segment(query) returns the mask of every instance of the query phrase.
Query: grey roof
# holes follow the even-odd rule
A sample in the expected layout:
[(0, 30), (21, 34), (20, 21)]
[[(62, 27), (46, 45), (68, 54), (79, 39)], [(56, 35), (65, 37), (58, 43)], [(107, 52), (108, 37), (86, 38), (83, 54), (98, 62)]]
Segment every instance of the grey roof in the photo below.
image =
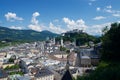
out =
[(90, 49), (82, 49), (80, 53), (82, 57), (83, 56), (89, 56), (91, 58), (99, 58), (99, 54), (96, 52), (98, 51), (93, 48), (88, 48)]
[[(61, 75), (62, 75), (66, 73), (65, 69), (60, 69), (62, 70), (56, 70), (56, 72), (57, 72)], [(69, 71), (71, 74), (75, 74), (76, 73), (78, 69), (76, 68), (72, 68), (74, 69), (69, 69)]]
[(6, 78), (8, 76), (6, 72), (0, 69), (0, 78)]
[(54, 74), (49, 70), (47, 69), (42, 69), (38, 71), (39, 72), (35, 74), (35, 77), (42, 77), (52, 75)]
[(76, 68), (72, 69), (70, 69), (71, 74), (75, 74), (76, 73), (78, 69)]
[(21, 76), (16, 78), (19, 80), (31, 80), (31, 77), (29, 76)]

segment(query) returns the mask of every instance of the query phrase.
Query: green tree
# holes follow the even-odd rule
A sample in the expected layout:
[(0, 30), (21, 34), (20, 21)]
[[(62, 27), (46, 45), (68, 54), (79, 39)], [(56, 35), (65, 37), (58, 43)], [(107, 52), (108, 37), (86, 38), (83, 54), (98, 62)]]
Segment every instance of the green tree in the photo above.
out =
[(70, 52), (70, 50), (66, 50), (66, 53), (69, 54)]
[(108, 32), (109, 28), (108, 30), (108, 26), (107, 26), (102, 29), (103, 34), (106, 34), (104, 33)]
[(102, 38), (103, 45), (101, 46), (103, 47), (102, 52), (102, 57), (101, 55), (102, 60), (107, 61), (120, 61), (120, 56), (119, 58), (120, 54), (120, 39), (119, 41), (120, 37), (120, 22), (119, 24), (117, 23), (113, 23), (115, 24), (111, 24), (111, 26), (110, 30), (105, 33)]
[(67, 49), (64, 47), (60, 46), (60, 51), (65, 51)]
[(9, 62), (13, 62), (12, 63), (15, 61), (13, 60), (15, 59), (11, 58), (10, 57)]

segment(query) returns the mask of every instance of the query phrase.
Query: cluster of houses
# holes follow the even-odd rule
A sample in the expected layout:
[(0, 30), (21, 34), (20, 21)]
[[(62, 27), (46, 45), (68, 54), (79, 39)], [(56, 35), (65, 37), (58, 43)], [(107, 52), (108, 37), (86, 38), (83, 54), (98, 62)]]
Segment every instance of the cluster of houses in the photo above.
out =
[[(0, 78), (1, 80), (5, 80), (10, 79), (8, 80), (13, 80), (13, 78), (16, 80), (32, 80), (30, 79), (37, 80), (54, 80), (54, 74), (47, 68), (46, 67), (47, 65), (43, 62), (47, 62), (49, 59), (42, 53), (44, 52), (42, 48), (42, 47), (44, 43), (45, 42), (36, 42), (34, 43), (27, 43), (19, 45), (8, 47), (4, 49), (0, 50)], [(16, 74), (14, 77), (11, 77), (11, 74), (15, 73), (18, 74), (21, 72), (23, 73), (18, 76)], [(16, 65), (20, 66), (16, 69)], [(53, 62), (51, 64), (55, 62), (53, 60)]]
[[(95, 47), (93, 43), (89, 43), (92, 45), (90, 47), (76, 46), (75, 43), (67, 42), (63, 42), (62, 38), (60, 44), (56, 44), (55, 38), (53, 39), (41, 42), (26, 43), (14, 46), (7, 47), (3, 49), (0, 50), (0, 80), (7, 80), (7, 79), (11, 80), (16, 79), (14, 80), (64, 80), (63, 77), (67, 71), (75, 78), (77, 78), (77, 76), (82, 76), (82, 75), (87, 69), (91, 69), (91, 66), (94, 66), (98, 64), (99, 62), (99, 57), (100, 59), (99, 52), (98, 52), (100, 44)], [(61, 51), (60, 48), (61, 46), (66, 48), (66, 49), (70, 51), (69, 53), (66, 53), (66, 51)], [(16, 65), (20, 66), (17, 68), (13, 68), (11, 69), (7, 67), (13, 67)], [(66, 70), (66, 65), (69, 65), (69, 69), (67, 68)], [(16, 75), (20, 72), (22, 72), (22, 74), (18, 75)], [(78, 30), (73, 30), (76, 31)], [(80, 32), (82, 31), (77, 31)], [(59, 75), (59, 79), (58, 78)], [(16, 74), (13, 74), (14, 73)]]

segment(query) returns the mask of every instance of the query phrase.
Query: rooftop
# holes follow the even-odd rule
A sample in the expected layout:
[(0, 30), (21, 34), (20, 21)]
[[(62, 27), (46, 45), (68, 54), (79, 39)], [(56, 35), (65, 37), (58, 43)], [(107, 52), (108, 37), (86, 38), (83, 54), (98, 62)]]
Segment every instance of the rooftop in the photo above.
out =
[(33, 60), (28, 58), (21, 58), (21, 60), (22, 60), (27, 64), (33, 63)]
[(81, 56), (82, 59), (90, 59), (90, 57), (88, 56)]
[(70, 73), (68, 69), (63, 76), (61, 80), (73, 80), (72, 77), (71, 73)]
[(0, 69), (0, 80), (2, 78), (6, 78), (8, 76), (6, 72)]
[(39, 70), (39, 72), (35, 74), (35, 77), (42, 77), (52, 75), (54, 74), (49, 70), (44, 68), (44, 69)]
[(16, 78), (19, 80), (31, 80), (31, 77), (29, 76), (21, 76)]

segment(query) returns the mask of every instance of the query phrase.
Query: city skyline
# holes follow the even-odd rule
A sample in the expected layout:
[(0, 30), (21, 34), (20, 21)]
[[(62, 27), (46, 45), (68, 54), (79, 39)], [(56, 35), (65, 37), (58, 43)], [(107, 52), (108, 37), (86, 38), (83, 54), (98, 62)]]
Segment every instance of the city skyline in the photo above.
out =
[(45, 1), (39, 0), (16, 0), (8, 0), (10, 1), (4, 0), (0, 0), (0, 6), (1, 4), (0, 11), (0, 26), (2, 26), (14, 29), (31, 29), (37, 31), (48, 30), (52, 32), (60, 34), (60, 33), (68, 31), (74, 29), (84, 29), (84, 31), (92, 35), (99, 35), (102, 33), (101, 30), (102, 29), (106, 26), (108, 26), (113, 22), (119, 22), (120, 16), (120, 9), (118, 6), (120, 2), (119, 0), (113, 1), (115, 0), (43, 0)]

